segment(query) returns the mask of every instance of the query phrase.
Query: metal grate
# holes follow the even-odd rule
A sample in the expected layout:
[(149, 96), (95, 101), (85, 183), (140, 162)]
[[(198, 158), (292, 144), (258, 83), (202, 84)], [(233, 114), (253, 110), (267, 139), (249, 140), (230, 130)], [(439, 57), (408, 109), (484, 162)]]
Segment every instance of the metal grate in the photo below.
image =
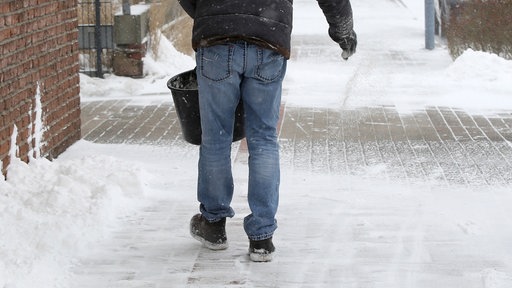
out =
[(110, 71), (112, 66), (111, 61), (114, 47), (113, 32), (114, 14), (113, 3), (109, 0), (91, 0), (87, 1), (83, 0), (78, 2), (79, 22), (78, 30), (79, 32), (80, 66), (80, 72), (96, 77), (103, 77), (104, 71)]

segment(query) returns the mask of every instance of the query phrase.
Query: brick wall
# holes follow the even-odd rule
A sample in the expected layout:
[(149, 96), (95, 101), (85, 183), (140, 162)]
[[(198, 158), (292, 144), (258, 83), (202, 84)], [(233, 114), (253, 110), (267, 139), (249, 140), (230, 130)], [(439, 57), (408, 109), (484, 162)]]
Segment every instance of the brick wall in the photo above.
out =
[[(10, 159), (9, 152), (13, 144), (18, 147), (19, 157), (24, 161), (28, 162), (30, 158), (29, 154), (36, 154), (49, 158), (55, 157), (80, 138), (80, 114), (77, 15), (77, 0), (0, 0), (0, 157), (2, 172), (5, 176)], [(18, 131), (16, 143), (12, 143), (11, 138), (16, 127)]]

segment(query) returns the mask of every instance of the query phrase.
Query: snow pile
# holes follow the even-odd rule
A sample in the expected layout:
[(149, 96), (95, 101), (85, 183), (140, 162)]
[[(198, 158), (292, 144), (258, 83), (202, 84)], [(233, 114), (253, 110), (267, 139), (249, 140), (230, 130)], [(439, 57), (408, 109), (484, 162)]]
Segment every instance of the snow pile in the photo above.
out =
[(440, 96), (433, 104), (463, 108), (470, 112), (480, 113), (485, 110), (489, 110), (494, 111), (502, 109), (512, 109), (512, 84), (512, 61), (500, 57), (494, 54), (476, 51), (469, 49), (456, 59), (450, 66), (445, 69), (438, 82), (438, 89)]
[(32, 288), (37, 287), (61, 287), (65, 282), (71, 259), (85, 249), (92, 242), (106, 236), (107, 228), (115, 223), (115, 216), (122, 215), (135, 208), (143, 197), (144, 185), (141, 170), (109, 157), (90, 156), (78, 160), (50, 162), (44, 159), (32, 159), (29, 165), (16, 158), (10, 165), (8, 171), (8, 180), (0, 180), (0, 213), (3, 217), (0, 230), (0, 287)]
[(144, 71), (146, 76), (160, 78), (163, 76), (173, 75), (177, 73), (183, 72), (183, 69), (188, 67), (193, 68), (195, 65), (195, 59), (176, 50), (171, 41), (160, 33), (159, 41), (158, 54), (156, 57), (149, 49), (147, 57), (144, 58)]
[(80, 78), (81, 96), (82, 100), (93, 100), (97, 97), (120, 98), (149, 95), (167, 95), (170, 93), (167, 89), (166, 83), (169, 78), (177, 74), (195, 67), (195, 61), (190, 57), (176, 50), (170, 41), (162, 35), (160, 35), (158, 61), (149, 48), (146, 57), (143, 59), (144, 79), (135, 79), (127, 77), (121, 77), (110, 74), (106, 74), (103, 79), (90, 77), (86, 75), (80, 74)]
[[(93, 148), (89, 156), (77, 159), (49, 161), (45, 159), (32, 159), (28, 165), (18, 159), (13, 160), (9, 167), (7, 180), (0, 180), (0, 213), (3, 217), (0, 230), (0, 288), (65, 287), (71, 260), (85, 250), (93, 242), (108, 235), (109, 227), (115, 224), (117, 218), (143, 204), (144, 195), (148, 190), (145, 183), (150, 177), (142, 169), (108, 156), (97, 154)], [(81, 99), (104, 97), (113, 98), (161, 94), (170, 95), (165, 84), (169, 77), (194, 67), (195, 63), (192, 58), (178, 52), (166, 38), (162, 36), (159, 42), (160, 55), (157, 62), (150, 51), (144, 61), (145, 78), (139, 79), (106, 75), (105, 79), (93, 78), (81, 74)], [(36, 138), (45, 128), (36, 121)], [(17, 146), (13, 145), (10, 155), (16, 155)], [(77, 144), (82, 149), (87, 147)]]
[(478, 86), (481, 84), (485, 84), (494, 85), (500, 87), (510, 87), (510, 83), (512, 82), (512, 61), (502, 58), (495, 54), (484, 52), (474, 51), (469, 49), (460, 56), (446, 70), (446, 75), (450, 80), (457, 81), (463, 81), (465, 85)]

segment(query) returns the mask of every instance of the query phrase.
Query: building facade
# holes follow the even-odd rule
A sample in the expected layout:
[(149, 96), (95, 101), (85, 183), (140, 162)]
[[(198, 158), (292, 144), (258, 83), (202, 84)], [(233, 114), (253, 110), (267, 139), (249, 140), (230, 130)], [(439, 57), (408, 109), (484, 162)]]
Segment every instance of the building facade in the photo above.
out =
[(80, 138), (80, 108), (79, 85), (77, 0), (0, 0), (0, 158), (2, 173), (5, 177), (11, 157), (18, 157), (26, 162), (35, 157), (55, 158)]

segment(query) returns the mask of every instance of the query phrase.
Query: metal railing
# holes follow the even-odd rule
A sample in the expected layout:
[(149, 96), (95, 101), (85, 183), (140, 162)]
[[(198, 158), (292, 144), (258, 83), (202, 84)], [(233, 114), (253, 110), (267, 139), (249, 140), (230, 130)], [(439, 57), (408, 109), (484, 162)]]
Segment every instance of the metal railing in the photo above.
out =
[(113, 25), (114, 21), (114, 11), (112, 1), (108, 0), (79, 0), (78, 12), (79, 24), (78, 28), (79, 32), (80, 66), (80, 72), (96, 77), (103, 77), (104, 71), (110, 71), (112, 66), (111, 62), (114, 45)]

